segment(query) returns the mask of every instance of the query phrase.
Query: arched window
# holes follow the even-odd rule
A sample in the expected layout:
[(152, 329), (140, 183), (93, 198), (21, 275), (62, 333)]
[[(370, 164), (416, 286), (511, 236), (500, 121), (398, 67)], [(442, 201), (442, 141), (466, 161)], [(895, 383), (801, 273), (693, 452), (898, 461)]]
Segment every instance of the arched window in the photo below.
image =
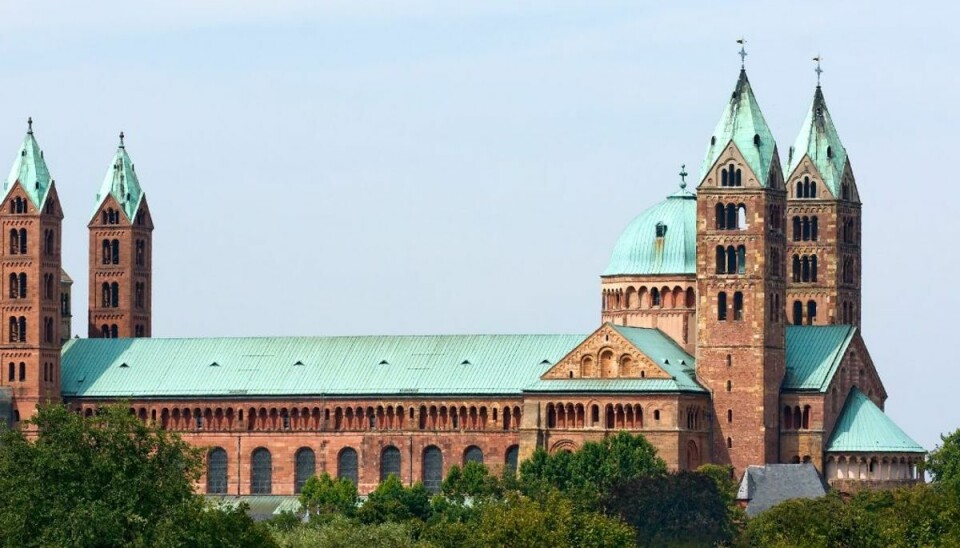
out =
[(145, 240), (136, 240), (136, 256), (135, 261), (137, 266), (145, 266)]
[(726, 274), (726, 252), (724, 246), (716, 246), (716, 274)]
[(815, 322), (817, 311), (817, 305), (815, 301), (811, 300), (807, 304), (807, 325), (813, 325)]
[[(505, 468), (511, 473), (515, 473), (518, 467), (519, 451), (519, 445), (511, 445), (507, 450), (505, 456)], [(593, 408), (597, 410), (597, 414), (599, 414), (597, 406)]]
[(400, 479), (401, 471), (401, 454), (398, 448), (391, 445), (384, 448), (381, 453), (380, 474), (380, 481), (384, 482), (391, 474)]
[(475, 462), (481, 464), (483, 463), (483, 452), (479, 447), (475, 446), (469, 446), (464, 453), (464, 466), (469, 462)]
[(810, 281), (817, 282), (818, 272), (818, 260), (816, 255), (812, 255), (810, 258)]
[(741, 275), (745, 273), (746, 259), (746, 250), (744, 245), (737, 246), (737, 273)]
[(733, 413), (732, 409), (728, 409), (727, 412), (727, 421), (728, 423), (732, 423), (733, 421)]
[(338, 457), (337, 478), (345, 478), (349, 480), (356, 486), (358, 483), (358, 456), (356, 450), (350, 447), (346, 447), (339, 453)]
[(795, 194), (796, 197), (799, 198), (803, 197), (803, 185), (801, 181), (797, 181), (796, 185)]
[(810, 183), (809, 192), (809, 197), (814, 199), (817, 195), (817, 186), (815, 181), (811, 181)]
[(112, 263), (112, 250), (109, 239), (103, 239), (101, 247), (102, 251), (102, 255), (101, 262), (106, 265)]
[(803, 408), (802, 419), (802, 429), (810, 429), (810, 418), (811, 406), (808, 405)]
[(737, 214), (737, 207), (733, 204), (726, 204), (726, 226), (727, 230), (734, 230), (738, 227)]
[(436, 493), (440, 490), (443, 478), (442, 475), (443, 459), (442, 452), (437, 446), (432, 445), (424, 448), (422, 461), (423, 463), (422, 480), (425, 488), (432, 493)]
[[(44, 298), (49, 299), (53, 299), (54, 289), (54, 278), (53, 274), (45, 274), (44, 294)], [(25, 281), (26, 274), (23, 274), (24, 280)]]
[(726, 383), (726, 390), (727, 392), (731, 392), (732, 390), (732, 382), (731, 380), (727, 380)]
[(719, 292), (718, 294), (717, 317), (719, 321), (725, 321), (727, 318), (727, 294), (724, 292)]
[(801, 257), (802, 273), (801, 278), (803, 282), (810, 282), (810, 270), (809, 257), (805, 255)]
[(792, 240), (796, 241), (800, 241), (802, 236), (802, 224), (800, 216), (794, 216), (792, 220), (793, 228)]
[(12, 361), (8, 365), (8, 381), (11, 382), (15, 381), (15, 365)]
[(739, 321), (743, 320), (743, 293), (738, 291), (734, 293), (733, 304), (733, 317), (735, 321)]
[(251, 475), (251, 494), (270, 494), (272, 490), (272, 458), (269, 450), (261, 447), (255, 450), (252, 454), (251, 464), (252, 468)]
[(22, 382), (26, 380), (26, 366), (25, 362), (20, 362), (19, 365), (19, 375), (18, 380)]
[(802, 241), (810, 241), (810, 219), (805, 215), (802, 219)]
[(119, 264), (120, 252), (119, 244), (119, 240), (113, 239), (111, 242), (111, 256), (112, 264)]
[(747, 225), (746, 208), (744, 204), (739, 204), (737, 207), (737, 228), (740, 230), (747, 230)]
[(792, 259), (792, 280), (795, 282), (801, 282), (801, 261), (799, 255), (794, 255)]
[(19, 242), (19, 231), (16, 229), (11, 229), (9, 233), (10, 243), (9, 250), (10, 248), (10, 254), (13, 255), (19, 254), (20, 247)]
[(299, 494), (307, 480), (315, 475), (316, 469), (316, 460), (314, 450), (304, 447), (298, 450), (295, 455), (295, 472), (294, 493)]
[(109, 338), (110, 336), (110, 330), (108, 325), (105, 324), (101, 326), (101, 337), (104, 338)]
[(737, 256), (736, 249), (732, 246), (729, 246), (726, 248), (727, 262), (726, 272), (729, 274), (734, 274), (738, 272), (737, 260)]
[(818, 216), (812, 216), (810, 220), (811, 224), (810, 233), (810, 238), (813, 242), (818, 240)]
[(27, 232), (25, 228), (21, 228), (19, 231), (19, 254), (27, 254)]
[(793, 325), (802, 325), (803, 315), (803, 305), (801, 301), (797, 300), (798, 301), (794, 301), (793, 308)]
[(119, 286), (118, 282), (112, 282), (110, 285), (110, 307), (115, 308), (119, 307)]
[(111, 338), (118, 338), (118, 325), (116, 324), (111, 324), (110, 329)]
[(228, 489), (227, 480), (227, 475), (228, 457), (226, 451), (220, 447), (216, 447), (209, 452), (207, 462), (207, 494), (226, 494)]
[(650, 292), (651, 300), (651, 307), (658, 307), (662, 305), (661, 294), (657, 288), (653, 288)]
[(101, 286), (101, 303), (102, 307), (106, 308), (110, 307), (111, 298), (110, 291), (110, 287), (109, 283), (105, 282)]
[[(735, 174), (735, 179), (733, 187), (734, 186), (742, 186), (742, 182), (741, 178), (742, 174), (740, 169), (736, 169)], [(732, 170), (732, 166), (731, 164), (731, 168)]]
[(721, 230), (726, 229), (725, 218), (725, 209), (723, 203), (718, 203), (715, 207), (715, 213), (716, 219), (715, 223), (716, 229)]
[(54, 230), (46, 230), (44, 237), (44, 253), (47, 255), (54, 255)]
[(727, 446), (728, 448), (732, 448), (733, 446), (733, 441), (731, 437), (728, 437), (727, 440)]

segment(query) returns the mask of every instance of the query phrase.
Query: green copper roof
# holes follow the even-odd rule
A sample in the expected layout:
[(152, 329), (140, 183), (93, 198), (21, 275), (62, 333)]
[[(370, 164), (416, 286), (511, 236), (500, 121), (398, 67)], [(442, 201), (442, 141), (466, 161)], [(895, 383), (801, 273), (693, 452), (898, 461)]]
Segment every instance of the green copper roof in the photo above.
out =
[(120, 204), (129, 221), (133, 221), (144, 194), (134, 169), (134, 165), (126, 151), (123, 139), (123, 135), (121, 132), (120, 143), (116, 153), (107, 171), (96, 199), (96, 204), (93, 214), (101, 206), (108, 196), (112, 196)]
[(924, 449), (899, 428), (893, 421), (862, 392), (854, 386), (849, 394), (826, 447), (827, 452), (911, 452), (925, 453)]
[(72, 339), (63, 347), (61, 389), (65, 397), (213, 397), (340, 395), (389, 395), (458, 394), (488, 395), (517, 394), (587, 337), (583, 335), (456, 335), (452, 336), (391, 336), (171, 339), (142, 338), (128, 339)]
[[(701, 183), (731, 141), (735, 144), (762, 186), (767, 186), (776, 153), (776, 145), (771, 131), (765, 121), (749, 82), (745, 71), (741, 70), (738, 81), (726, 108), (712, 135), (700, 172)], [(759, 137), (759, 146), (755, 144), (755, 136)]]
[(646, 378), (572, 379), (554, 379), (540, 380), (526, 387), (526, 391), (535, 392), (694, 392), (703, 393), (707, 391), (695, 381), (695, 358), (686, 352), (669, 337), (656, 328), (628, 327), (608, 324), (673, 378), (668, 379)]
[[(696, 196), (682, 188), (665, 200), (641, 213), (622, 232), (613, 250), (610, 261), (602, 276), (665, 274), (695, 274), (696, 260)], [(658, 224), (663, 226), (663, 237), (658, 237)]]
[(840, 196), (840, 187), (847, 160), (847, 153), (841, 142), (825, 102), (821, 87), (817, 86), (812, 104), (793, 147), (791, 148), (784, 176), (788, 176), (797, 168), (805, 156), (809, 156), (826, 185), (836, 197)]
[(28, 120), (28, 130), (7, 178), (4, 183), (4, 197), (12, 188), (18, 180), (36, 209), (41, 209), (49, 192), (52, 182), (49, 171), (44, 159), (43, 153), (34, 137), (32, 126), (32, 120)]
[(847, 325), (828, 325), (824, 326), (787, 326), (786, 335), (786, 368), (783, 389), (790, 390), (817, 390), (825, 392), (848, 347), (856, 332), (856, 327)]

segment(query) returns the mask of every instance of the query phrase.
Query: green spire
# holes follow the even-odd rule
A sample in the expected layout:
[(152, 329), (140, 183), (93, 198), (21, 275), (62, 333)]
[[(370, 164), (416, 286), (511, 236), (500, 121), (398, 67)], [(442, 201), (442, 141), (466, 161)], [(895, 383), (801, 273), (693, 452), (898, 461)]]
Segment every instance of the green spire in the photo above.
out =
[(117, 151), (109, 167), (97, 196), (94, 214), (101, 206), (108, 196), (112, 196), (119, 204), (129, 220), (133, 221), (144, 195), (136, 174), (134, 170), (134, 165), (126, 151), (124, 141), (124, 135), (122, 131), (119, 136), (119, 143)]
[(28, 118), (28, 130), (7, 178), (4, 183), (4, 197), (12, 188), (18, 180), (37, 210), (41, 209), (53, 182), (50, 177), (49, 171), (44, 159), (43, 153), (34, 137), (32, 126), (32, 118)]
[(738, 81), (727, 106), (713, 133), (700, 172), (700, 182), (704, 180), (707, 174), (731, 141), (735, 144), (762, 186), (766, 187), (776, 155), (776, 144), (771, 131), (764, 118), (749, 82), (745, 70), (741, 69)]
[(792, 174), (806, 155), (810, 158), (822, 178), (825, 185), (830, 189), (834, 196), (840, 197), (842, 180), (847, 161), (847, 153), (841, 142), (829, 112), (820, 86), (818, 85), (815, 91), (813, 103), (804, 121), (800, 132), (790, 152), (784, 176)]

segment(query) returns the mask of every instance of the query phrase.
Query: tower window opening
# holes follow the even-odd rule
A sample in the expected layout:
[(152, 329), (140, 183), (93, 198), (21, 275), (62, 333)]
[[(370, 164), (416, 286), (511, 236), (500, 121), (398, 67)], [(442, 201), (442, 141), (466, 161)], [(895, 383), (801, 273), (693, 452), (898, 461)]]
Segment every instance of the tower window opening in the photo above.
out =
[(793, 302), (793, 325), (802, 325), (803, 315), (803, 303), (798, 300)]
[(717, 316), (719, 321), (726, 321), (727, 317), (727, 294), (724, 292), (719, 292), (717, 300)]
[[(668, 226), (661, 222), (658, 222), (656, 226), (656, 237), (661, 238), (665, 237), (667, 227)], [(138, 242), (139, 246), (141, 242)]]
[(802, 236), (802, 222), (800, 216), (794, 216), (792, 220), (793, 228), (793, 232), (792, 237), (793, 241), (800, 241)]
[(742, 321), (744, 313), (743, 312), (743, 293), (738, 291), (734, 293), (733, 306), (733, 315), (735, 321)]
[(651, 307), (657, 307), (662, 306), (662, 296), (657, 288), (653, 288), (650, 293), (651, 299)]
[(812, 325), (816, 323), (817, 305), (814, 300), (810, 300), (807, 304), (807, 325)]
[(755, 134), (753, 138), (753, 142), (755, 146), (759, 147), (761, 144), (761, 140), (759, 134)]

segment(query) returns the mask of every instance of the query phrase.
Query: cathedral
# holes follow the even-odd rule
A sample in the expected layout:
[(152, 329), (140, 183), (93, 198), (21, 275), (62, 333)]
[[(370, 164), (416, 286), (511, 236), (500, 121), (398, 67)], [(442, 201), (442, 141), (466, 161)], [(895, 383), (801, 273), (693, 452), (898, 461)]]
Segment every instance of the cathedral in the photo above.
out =
[(315, 473), (348, 478), (365, 494), (390, 474), (435, 491), (451, 466), (478, 460), (495, 471), (515, 467), (537, 449), (569, 451), (622, 430), (646, 436), (672, 470), (690, 470), (706, 463), (729, 464), (739, 476), (751, 465), (810, 462), (834, 488), (845, 489), (922, 481), (916, 468), (926, 453), (882, 411), (888, 394), (869, 355), (861, 329), (861, 200), (854, 173), (818, 83), (800, 132), (783, 160), (743, 69), (709, 139), (693, 192), (684, 171), (672, 194), (631, 221), (620, 236), (601, 275), (601, 325), (589, 334), (219, 338), (151, 339), (153, 217), (122, 135), (89, 215), (88, 338), (70, 338), (71, 280), (61, 267), (61, 204), (31, 123), (3, 187), (0, 302), (8, 329), (0, 341), (0, 414), (12, 428), (31, 417), (39, 403), (60, 402), (88, 417), (104, 405), (122, 401), (140, 420), (174, 432), (205, 451), (205, 468), (197, 490), (210, 495), (294, 495)]

